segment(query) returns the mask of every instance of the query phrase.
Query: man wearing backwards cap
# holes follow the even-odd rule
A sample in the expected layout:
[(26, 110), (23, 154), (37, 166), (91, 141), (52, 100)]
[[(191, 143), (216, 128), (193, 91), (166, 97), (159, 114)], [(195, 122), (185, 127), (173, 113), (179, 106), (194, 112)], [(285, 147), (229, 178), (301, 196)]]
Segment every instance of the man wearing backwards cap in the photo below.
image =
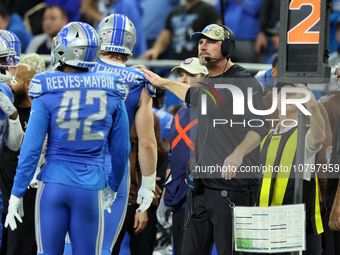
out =
[[(260, 142), (269, 130), (264, 116), (254, 115), (248, 108), (248, 100), (247, 89), (252, 87), (252, 103), (255, 109), (264, 111), (265, 107), (262, 98), (262, 87), (245, 68), (231, 62), (230, 57), (235, 47), (235, 41), (233, 33), (229, 28), (212, 23), (201, 32), (192, 34), (191, 39), (199, 43), (198, 49), (200, 62), (207, 67), (209, 74), (203, 79), (201, 88), (194, 87), (181, 83), (164, 79), (147, 70), (143, 70), (147, 79), (154, 85), (170, 91), (186, 102), (197, 106), (198, 125), (195, 146), (195, 156), (196, 168), (202, 188), (193, 194), (193, 204), (191, 220), (188, 229), (184, 232), (182, 250), (186, 254), (210, 254), (214, 241), (218, 254), (232, 255), (232, 219), (230, 204), (243, 205), (253, 205), (258, 189), (258, 182), (254, 173), (243, 173), (238, 169), (258, 165)], [(216, 84), (232, 84), (242, 91), (244, 102), (244, 115), (233, 115), (233, 96), (230, 90), (224, 89), (211, 90), (209, 86), (214, 88)], [(255, 127), (248, 124), (253, 118), (265, 124)], [(201, 114), (202, 106), (201, 98), (206, 98), (206, 114)], [(227, 120), (223, 125), (213, 125), (215, 119)], [(207, 95), (206, 90), (213, 96)], [(221, 196), (222, 190), (225, 197)], [(216, 171), (210, 171), (213, 167)]]
[[(169, 228), (170, 226), (168, 222), (171, 211), (173, 212), (173, 226), (172, 230), (173, 236), (173, 246), (174, 254), (177, 255), (181, 254), (181, 249), (183, 237), (183, 231), (182, 231), (185, 221), (185, 212), (186, 200), (187, 186), (185, 182), (186, 174), (186, 168), (189, 161), (190, 157), (194, 152), (194, 145), (197, 128), (197, 107), (191, 105), (187, 103), (179, 109), (172, 122), (169, 135), (170, 148), (169, 153), (169, 162), (167, 170), (167, 175), (161, 200), (157, 212), (157, 218), (160, 224), (165, 228)], [(204, 76), (208, 74), (208, 71), (206, 67), (201, 65), (198, 58), (187, 58), (180, 65), (173, 68), (171, 72), (178, 74), (178, 81), (187, 84), (192, 84), (192, 78), (196, 78), (196, 81), (201, 81)], [(185, 135), (181, 136), (181, 131), (185, 129)]]

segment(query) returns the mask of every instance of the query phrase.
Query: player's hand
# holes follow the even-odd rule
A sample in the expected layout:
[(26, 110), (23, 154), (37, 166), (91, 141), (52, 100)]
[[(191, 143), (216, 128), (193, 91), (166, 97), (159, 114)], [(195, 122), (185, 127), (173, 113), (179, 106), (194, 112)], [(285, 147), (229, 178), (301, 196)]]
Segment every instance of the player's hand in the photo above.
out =
[(14, 107), (14, 106), (10, 99), (1, 91), (0, 92), (0, 107), (3, 112), (9, 117), (10, 116), (15, 112), (18, 110)]
[(147, 211), (143, 211), (145, 212), (136, 212), (135, 215), (134, 225), (135, 233), (137, 234), (141, 232), (147, 225), (148, 220), (148, 216)]
[(107, 186), (103, 191), (103, 209), (108, 211), (108, 213), (111, 213), (111, 208), (110, 208), (116, 198), (117, 194), (117, 192), (115, 192), (109, 187), (111, 186)]
[(154, 196), (155, 189), (156, 183), (156, 171), (155, 173), (149, 176), (142, 176), (142, 184), (138, 192), (137, 203), (142, 205), (135, 211), (138, 212), (143, 212), (147, 210), (150, 206), (153, 200)]
[(15, 218), (21, 223), (22, 223), (22, 217), (24, 216), (23, 205), (23, 197), (19, 198), (13, 195), (10, 196), (10, 197), (8, 209), (8, 213), (6, 217), (5, 224), (6, 229), (9, 225), (11, 229), (11, 230), (15, 230), (17, 228), (17, 224)]
[(158, 222), (162, 225), (165, 229), (170, 228), (169, 219), (169, 218), (171, 214), (172, 208), (170, 207), (165, 206), (164, 199), (161, 199), (158, 207), (157, 210), (156, 214)]
[(243, 156), (239, 155), (236, 153), (231, 153), (225, 160), (223, 166), (222, 177), (226, 179), (226, 180), (230, 180), (236, 176), (237, 170), (241, 165), (243, 161)]

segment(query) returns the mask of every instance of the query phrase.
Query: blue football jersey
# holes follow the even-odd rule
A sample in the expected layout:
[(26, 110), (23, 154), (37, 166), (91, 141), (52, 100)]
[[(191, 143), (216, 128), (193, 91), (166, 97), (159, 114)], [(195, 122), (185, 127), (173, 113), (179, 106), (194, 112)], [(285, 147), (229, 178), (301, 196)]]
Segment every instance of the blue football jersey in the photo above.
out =
[(92, 72), (96, 72), (101, 71), (113, 73), (118, 74), (125, 82), (126, 87), (128, 91), (127, 98), (125, 102), (129, 120), (129, 125), (131, 129), (139, 103), (140, 98), (143, 87), (147, 87), (147, 92), (151, 95), (153, 95), (153, 92), (149, 90), (150, 86), (148, 87), (149, 81), (145, 79), (142, 71), (137, 68), (131, 67), (127, 67), (116, 62), (110, 61), (110, 64), (105, 62), (98, 58), (97, 62), (98, 62), (96, 66), (91, 69)]
[(29, 95), (34, 98), (32, 103), (31, 114), (22, 148), (12, 193), (20, 198), (26, 189), (32, 176), (39, 157), (46, 133), (48, 133), (48, 141), (45, 155), (46, 163), (37, 178), (45, 182), (52, 182), (89, 189), (105, 189), (104, 158), (105, 144), (109, 144), (113, 172), (109, 176), (109, 184), (113, 190), (117, 190), (126, 167), (129, 154), (129, 137), (128, 120), (124, 103), (122, 98), (125, 97), (126, 92), (124, 84), (118, 75), (101, 72), (93, 73), (67, 73), (57, 71), (38, 74), (33, 77), (29, 91)]
[[(8, 118), (6, 114), (0, 109), (0, 153), (3, 146), (8, 130)], [(0, 89), (6, 96), (10, 98), (13, 103), (13, 95), (10, 87), (7, 85), (3, 83), (0, 83)]]

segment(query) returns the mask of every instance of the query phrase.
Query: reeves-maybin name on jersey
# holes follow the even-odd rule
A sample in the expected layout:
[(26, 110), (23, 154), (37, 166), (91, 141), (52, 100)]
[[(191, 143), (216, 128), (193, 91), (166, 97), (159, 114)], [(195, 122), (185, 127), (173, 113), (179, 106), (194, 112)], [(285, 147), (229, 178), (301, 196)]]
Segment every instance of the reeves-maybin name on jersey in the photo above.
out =
[(35, 77), (32, 81), (29, 92), (29, 96), (34, 97), (40, 96), (46, 93), (50, 92), (54, 92), (58, 90), (69, 90), (82, 88), (91, 89), (107, 89), (108, 93), (113, 93), (125, 98), (126, 90), (124, 84), (123, 86), (124, 80), (117, 75), (107, 75), (107, 73), (99, 72), (95, 74), (91, 73), (92, 74), (86, 73), (86, 75), (80, 73), (71, 75), (67, 75), (62, 72), (56, 71), (54, 72), (47, 72), (41, 75)]

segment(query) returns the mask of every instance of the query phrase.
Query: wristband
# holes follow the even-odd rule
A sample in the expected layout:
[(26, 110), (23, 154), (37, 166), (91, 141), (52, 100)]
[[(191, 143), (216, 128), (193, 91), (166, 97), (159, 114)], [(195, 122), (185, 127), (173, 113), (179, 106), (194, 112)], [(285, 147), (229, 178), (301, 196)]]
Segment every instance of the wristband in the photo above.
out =
[(142, 176), (142, 184), (141, 186), (146, 189), (149, 190), (153, 191), (153, 192), (155, 191), (156, 181), (156, 172), (154, 172), (154, 173), (148, 176)]

